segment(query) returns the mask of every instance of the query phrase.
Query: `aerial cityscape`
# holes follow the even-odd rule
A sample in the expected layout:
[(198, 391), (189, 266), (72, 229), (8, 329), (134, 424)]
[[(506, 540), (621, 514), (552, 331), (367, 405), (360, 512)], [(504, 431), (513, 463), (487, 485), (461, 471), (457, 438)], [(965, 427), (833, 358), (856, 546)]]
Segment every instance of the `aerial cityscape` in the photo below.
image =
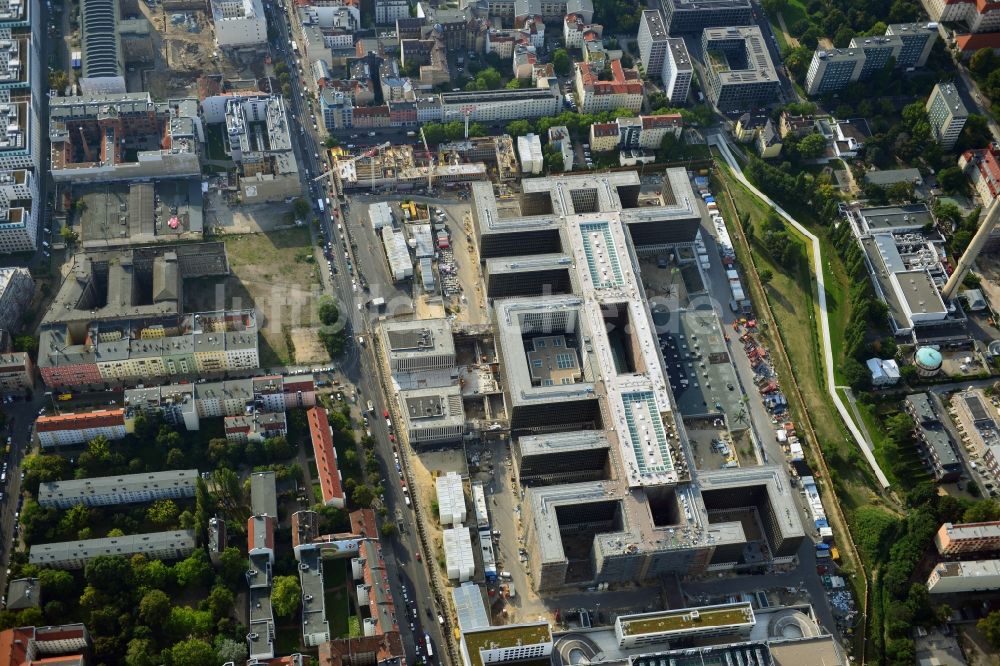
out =
[(967, 0), (0, 0), (0, 347), (0, 666), (573, 666), (1000, 666), (1000, 318), (1000, 115), (1000, 2)]

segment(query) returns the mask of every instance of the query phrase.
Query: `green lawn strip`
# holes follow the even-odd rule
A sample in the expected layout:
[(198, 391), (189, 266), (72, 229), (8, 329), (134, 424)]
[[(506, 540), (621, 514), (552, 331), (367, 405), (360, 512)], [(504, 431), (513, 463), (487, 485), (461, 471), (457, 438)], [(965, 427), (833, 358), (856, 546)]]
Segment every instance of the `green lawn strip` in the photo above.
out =
[(800, 20), (805, 19), (809, 21), (805, 3), (800, 0), (789, 0), (781, 12), (785, 21), (786, 26), (790, 29), (793, 24)]
[(350, 610), (349, 589), (347, 574), (347, 560), (326, 559), (323, 567), (324, 577), (324, 596), (327, 619), (332, 637), (345, 637), (349, 635), (349, 625), (351, 619), (358, 619), (352, 615)]
[(788, 43), (782, 30), (777, 18), (769, 18), (769, 22), (771, 26), (772, 32), (776, 37), (779, 47), (779, 51), (783, 54), (788, 47)]

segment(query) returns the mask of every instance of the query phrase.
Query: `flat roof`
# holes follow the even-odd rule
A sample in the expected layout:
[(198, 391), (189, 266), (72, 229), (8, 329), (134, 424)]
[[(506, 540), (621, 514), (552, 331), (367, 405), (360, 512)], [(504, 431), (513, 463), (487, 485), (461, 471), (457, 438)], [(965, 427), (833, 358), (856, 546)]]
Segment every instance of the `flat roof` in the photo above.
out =
[(389, 320), (383, 322), (382, 326), (389, 344), (389, 355), (394, 358), (414, 357), (431, 353), (440, 354), (454, 354), (454, 343), (451, 324), (449, 320), (443, 318), (439, 319)]
[(742, 41), (746, 51), (746, 69), (731, 69), (727, 60), (724, 69), (713, 68), (712, 72), (719, 77), (723, 84), (733, 84), (754, 83), (766, 81), (778, 83), (777, 74), (759, 26), (725, 27), (705, 28), (703, 35), (703, 42), (710, 51), (714, 43), (719, 44), (721, 48), (726, 48), (726, 44), (738, 40)]
[(481, 651), (521, 646), (528, 646), (552, 642), (551, 630), (547, 622), (530, 623), (482, 628), (466, 631), (462, 634), (471, 662), (470, 666), (484, 666), (481, 656)]
[(176, 548), (180, 550), (193, 550), (195, 546), (194, 530), (177, 530), (84, 540), (38, 544), (30, 548), (29, 561), (33, 564), (58, 566), (58, 563), (68, 560), (89, 559), (102, 555), (130, 555), (140, 553), (155, 553), (164, 548)]
[[(906, 168), (904, 169), (872, 170), (866, 172), (864, 177), (866, 182), (881, 185), (887, 185), (902, 182), (915, 182), (923, 179), (918, 168)], [(910, 204), (918, 207), (921, 204)]]
[(38, 500), (42, 506), (51, 501), (74, 499), (81, 499), (91, 496), (117, 492), (133, 492), (147, 489), (193, 487), (198, 477), (198, 469), (188, 469), (184, 470), (170, 470), (159, 472), (48, 482), (39, 485)]
[(539, 435), (523, 436), (517, 439), (517, 444), (523, 457), (534, 455), (543, 455), (558, 452), (581, 450), (606, 449), (610, 447), (610, 443), (607, 437), (603, 432), (594, 430), (582, 430)]
[(755, 621), (751, 604), (747, 602), (694, 608), (687, 608), (624, 616), (619, 616), (616, 622), (620, 625), (622, 636), (633, 636), (645, 634), (665, 634), (684, 633), (709, 627), (718, 627), (752, 625)]
[(277, 518), (276, 476), (273, 471), (255, 472), (251, 475), (251, 507), (255, 515), (265, 515)]
[[(863, 219), (870, 233), (881, 231), (912, 229), (919, 229), (934, 222), (934, 218), (926, 204), (920, 203), (892, 205), (862, 208), (857, 211)], [(866, 180), (871, 175), (889, 173), (916, 171), (919, 177), (919, 171), (914, 170), (897, 170), (886, 172), (877, 171), (866, 174)]]
[(302, 595), (302, 631), (304, 636), (319, 634), (322, 640), (329, 635), (329, 624), (326, 616), (325, 601), (325, 593), (322, 568), (322, 553), (320, 549), (303, 549), (300, 553), (299, 572), (300, 584)]
[(452, 595), (460, 630), (465, 631), (490, 626), (489, 615), (484, 601), (481, 587), (472, 581), (468, 581), (452, 589)]
[(805, 532), (799, 517), (797, 506), (797, 494), (793, 492), (782, 468), (775, 465), (701, 471), (697, 476), (702, 491), (717, 490), (725, 490), (753, 485), (763, 485), (768, 489), (768, 500), (773, 506), (776, 525), (780, 528), (782, 537), (786, 539), (805, 536)]
[(951, 83), (938, 83), (932, 92), (931, 99), (940, 98), (945, 102), (952, 115), (959, 116), (967, 116), (968, 112), (962, 99), (956, 87)]
[(947, 534), (952, 540), (976, 539), (1000, 539), (1000, 521), (989, 521), (991, 522), (968, 523), (957, 524), (947, 523), (942, 524)]

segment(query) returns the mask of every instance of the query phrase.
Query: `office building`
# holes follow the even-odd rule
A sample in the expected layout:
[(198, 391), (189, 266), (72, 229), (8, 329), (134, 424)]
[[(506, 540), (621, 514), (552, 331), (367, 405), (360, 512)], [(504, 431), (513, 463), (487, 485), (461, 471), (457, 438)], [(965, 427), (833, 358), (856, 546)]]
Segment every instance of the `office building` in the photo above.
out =
[(975, 188), (976, 192), (987, 206), (1000, 194), (1000, 151), (1000, 146), (992, 142), (987, 148), (979, 149), (971, 149), (963, 152), (959, 159), (958, 164), (964, 171)]
[(457, 120), (464, 120), (467, 109), (470, 122), (495, 123), (527, 118), (534, 118), (558, 115), (562, 108), (562, 97), (557, 84), (544, 87), (538, 87), (513, 90), (508, 89), (468, 92), (448, 92), (440, 94), (442, 119), (446, 121)]
[(89, 632), (83, 624), (72, 624), (41, 627), (27, 626), (0, 631), (0, 662), (9, 666), (84, 666), (86, 662), (84, 656), (90, 644)]
[(672, 105), (683, 105), (687, 102), (694, 70), (691, 59), (683, 38), (671, 38), (667, 40), (667, 47), (662, 78), (664, 90)]
[[(938, 24), (931, 22), (923, 23), (907, 23), (889, 24), (885, 34), (887, 36), (899, 37), (902, 42), (902, 47), (896, 58), (896, 66), (901, 68), (918, 67), (924, 66), (939, 36)], [(936, 0), (931, 0), (932, 4)]]
[(639, 49), (640, 59), (647, 76), (654, 77), (662, 77), (668, 48), (668, 34), (663, 22), (661, 13), (657, 10), (646, 10), (642, 12), (637, 38), (637, 45)]
[(665, 25), (670, 36), (689, 33), (699, 33), (708, 28), (732, 26), (745, 26), (753, 24), (753, 12), (750, 0), (664, 0), (663, 4)]
[(591, 66), (589, 62), (577, 63), (574, 84), (581, 111), (585, 113), (594, 113), (619, 109), (627, 109), (638, 113), (641, 108), (643, 99), (643, 86), (636, 70), (624, 70), (619, 59), (611, 62), (612, 80), (604, 81), (599, 79), (600, 70)]
[(419, 388), (400, 390), (398, 396), (403, 427), (407, 433), (408, 440), (412, 446), (431, 445), (460, 441), (466, 432), (464, 410), (461, 387), (456, 385), (435, 388)]
[(85, 93), (125, 93), (124, 60), (119, 29), (120, 6), (118, 0), (83, 0), (80, 5), (81, 51), (83, 56), (80, 87)]
[(1000, 521), (956, 524), (948, 523), (943, 523), (935, 536), (935, 544), (940, 555), (946, 557), (962, 557), (972, 555), (982, 555), (996, 552), (1000, 552)]
[(43, 507), (52, 507), (60, 509), (68, 509), (78, 504), (86, 506), (107, 506), (136, 503), (147, 503), (162, 499), (181, 499), (194, 497), (198, 470), (188, 469), (72, 480), (47, 482), (40, 484), (37, 501)]
[(338, 466), (336, 450), (333, 445), (332, 433), (326, 413), (323, 408), (317, 406), (310, 408), (307, 412), (307, 417), (316, 465), (320, 482), (323, 505), (341, 508), (345, 506), (346, 497), (342, 484), (342, 478)]
[[(660, 187), (660, 200), (644, 205), (639, 202), (640, 182), (636, 172), (553, 176), (522, 181), (522, 193), (504, 200), (502, 215), (490, 183), (472, 184), (473, 233), (486, 266), (486, 282), (512, 264), (519, 264), (520, 293), (492, 297), (493, 322), (518, 475), (524, 475), (523, 524), (532, 584), (542, 590), (574, 585), (644, 581), (675, 573), (683, 575), (756, 566), (751, 552), (767, 553), (767, 562), (791, 562), (804, 538), (791, 487), (780, 466), (702, 472), (694, 483), (689, 472), (686, 433), (662, 370), (652, 319), (634, 257), (693, 243), (702, 219), (685, 170), (667, 169)], [(537, 275), (563, 265), (568, 293), (554, 293)], [(546, 469), (564, 458), (580, 459), (579, 478), (548, 475)], [(744, 514), (763, 529), (749, 536), (736, 516)], [(569, 566), (572, 561), (589, 562), (585, 575)], [(602, 470), (605, 458), (615, 469)], [(622, 356), (609, 349), (628, 349)]]
[[(35, 282), (27, 268), (11, 267), (0, 267), (0, 330), (13, 337), (17, 335), (21, 329), (23, 315), (30, 305), (35, 293)], [(0, 175), (0, 182), (2, 182), (2, 175)]]
[(264, 46), (267, 41), (267, 23), (262, 0), (211, 0), (210, 4), (217, 45), (222, 48), (242, 48)]
[(26, 352), (11, 352), (7, 353), (0, 353), (0, 394), (12, 396), (22, 396), (34, 388), (34, 365)]
[[(37, 242), (37, 230), (39, 218), (38, 187), (36, 172), (28, 169), (0, 170), (0, 254), (35, 251)], [(3, 91), (0, 91), (0, 118), (3, 114)], [(15, 136), (9, 132), (8, 137), (16, 140)], [(6, 271), (27, 269), (0, 269)], [(0, 284), (3, 279), (0, 273)]]
[(437, 477), (436, 486), (439, 518), (441, 525), (454, 526), (461, 526), (467, 518), (467, 511), (462, 477), (457, 472), (451, 472)]
[(751, 604), (747, 602), (692, 608), (685, 608), (630, 615), (620, 615), (615, 621), (615, 632), (620, 648), (630, 649), (670, 641), (738, 634), (748, 635), (756, 623)]
[(286, 112), (284, 99), (279, 96), (259, 93), (247, 95), (217, 95), (201, 101), (203, 121), (208, 124), (224, 123), (226, 135), (225, 147), (227, 153), (239, 168), (241, 198), (246, 203), (258, 203), (282, 200), (301, 193), (299, 171), (293, 147), (289, 118)]
[(460, 526), (444, 529), (442, 534), (446, 573), (449, 579), (461, 582), (468, 581), (475, 575), (476, 567), (472, 544), (471, 528)]
[(140, 554), (144, 555), (149, 559), (172, 560), (185, 558), (195, 550), (195, 536), (193, 530), (181, 530), (84, 540), (32, 545), (29, 555), (29, 562), (39, 566), (63, 569), (83, 569), (88, 561), (99, 556), (129, 556)]
[(931, 128), (931, 133), (945, 151), (953, 149), (965, 124), (969, 114), (953, 83), (939, 83), (934, 86), (925, 108), (927, 112)]
[(865, 56), (863, 51), (859, 49), (825, 49), (815, 51), (807, 73), (805, 89), (808, 95), (819, 95), (838, 91), (849, 83), (859, 80), (865, 63)]
[[(981, 0), (929, 0), (927, 10), (933, 21), (964, 24), (970, 33), (990, 33), (1000, 30), (1000, 8), (994, 3)], [(938, 25), (929, 23), (936, 29)]]
[(707, 61), (708, 96), (720, 111), (744, 110), (761, 106), (770, 106), (780, 99), (780, 83), (761, 31), (757, 26), (743, 27), (707, 28), (702, 34), (702, 48)]
[(43, 448), (86, 443), (99, 436), (112, 440), (123, 439), (127, 433), (124, 415), (125, 409), (117, 408), (108, 410), (98, 410), (90, 412), (40, 416), (35, 423), (35, 431)]
[(461, 632), (461, 641), (460, 646), (463, 664), (470, 666), (485, 666), (489, 664), (515, 663), (520, 662), (538, 663), (552, 654), (553, 640), (550, 626), (545, 622), (517, 624), (490, 627), (475, 627)]
[(387, 356), (390, 372), (409, 372), (423, 370), (449, 369), (455, 366), (455, 349), (450, 320), (445, 319), (385, 320), (380, 327), (383, 348)]
[[(57, 182), (72, 182), (76, 185), (87, 182), (106, 182), (200, 176), (199, 146), (205, 139), (197, 99), (182, 99), (154, 102), (148, 92), (118, 93), (102, 93), (52, 98), (49, 103), (49, 138), (51, 146), (51, 176)], [(136, 151), (124, 148), (132, 145), (153, 147)]]
[(932, 594), (949, 594), (975, 592), (988, 592), (1000, 589), (1000, 560), (984, 560), (949, 562), (942, 562), (936, 565), (927, 580), (928, 591)]

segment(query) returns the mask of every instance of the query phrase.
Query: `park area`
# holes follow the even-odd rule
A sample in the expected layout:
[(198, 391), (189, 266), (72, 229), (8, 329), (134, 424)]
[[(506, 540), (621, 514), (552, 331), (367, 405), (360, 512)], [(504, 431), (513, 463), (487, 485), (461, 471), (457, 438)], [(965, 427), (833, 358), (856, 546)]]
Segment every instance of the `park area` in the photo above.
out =
[[(243, 234), (224, 237), (231, 273), (225, 277), (201, 280), (195, 285), (190, 285), (185, 306), (188, 311), (202, 311), (220, 309), (256, 308), (260, 330), (260, 367), (268, 368), (299, 362), (321, 362), (328, 359), (321, 345), (312, 344), (314, 336), (310, 331), (319, 324), (316, 315), (317, 301), (321, 291), (320, 279), (308, 228), (297, 227), (263, 234)], [(303, 350), (295, 349), (300, 340)]]

